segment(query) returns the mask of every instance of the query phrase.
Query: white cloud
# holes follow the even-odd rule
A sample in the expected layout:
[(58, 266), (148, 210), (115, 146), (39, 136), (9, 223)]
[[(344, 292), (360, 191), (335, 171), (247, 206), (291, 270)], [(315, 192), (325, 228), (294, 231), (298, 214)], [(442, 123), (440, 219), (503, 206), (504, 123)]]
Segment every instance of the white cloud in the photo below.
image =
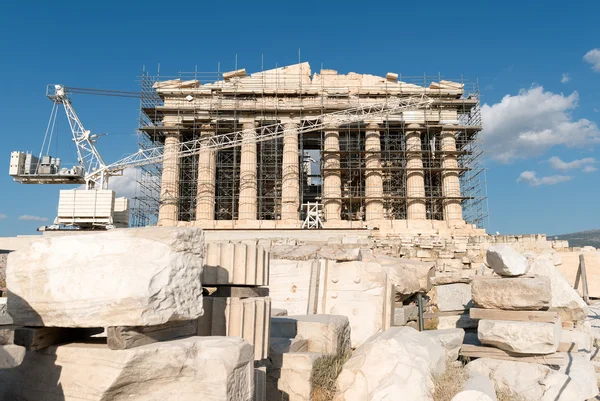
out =
[(578, 106), (578, 93), (574, 92), (567, 96), (546, 91), (540, 86), (534, 86), (527, 90), (523, 89), (516, 95), (505, 95), (500, 102), (492, 105), (484, 104), (481, 109), (484, 128), (482, 132), (486, 153), (497, 161), (507, 163), (517, 160), (541, 155), (554, 146), (581, 147), (600, 144), (600, 130), (595, 123), (586, 119), (573, 120), (569, 112)]
[(565, 171), (571, 169), (584, 169), (591, 167), (596, 163), (596, 159), (591, 157), (580, 159), (574, 160), (570, 162), (566, 162), (562, 160), (556, 156), (554, 156), (550, 158), (549, 157), (548, 161), (553, 169), (561, 170)]
[(138, 169), (134, 168), (131, 168), (123, 170), (123, 176), (113, 176), (109, 178), (109, 189), (115, 191), (117, 197), (124, 197), (129, 198), (131, 202), (135, 196), (139, 194), (138, 185), (136, 180)]
[(3, 219), (7, 219), (8, 217), (8, 216), (4, 214), (0, 214), (0, 220)]
[(550, 185), (554, 185), (563, 182), (568, 181), (573, 178), (569, 176), (559, 175), (548, 176), (540, 178), (537, 177), (537, 173), (534, 171), (525, 171), (520, 174), (516, 182), (523, 182), (531, 186)]
[(594, 172), (598, 170), (598, 168), (590, 165), (586, 166), (585, 166), (582, 171), (585, 173), (589, 173)]
[(583, 60), (592, 65), (592, 69), (595, 71), (600, 72), (600, 48), (596, 48), (591, 50), (584, 55)]
[(566, 73), (563, 73), (561, 77), (561, 83), (564, 83), (562, 84), (569, 82), (570, 78), (570, 74)]
[(22, 215), (18, 217), (19, 220), (30, 221), (38, 221), (43, 222), (48, 221), (48, 218), (44, 217), (29, 215)]

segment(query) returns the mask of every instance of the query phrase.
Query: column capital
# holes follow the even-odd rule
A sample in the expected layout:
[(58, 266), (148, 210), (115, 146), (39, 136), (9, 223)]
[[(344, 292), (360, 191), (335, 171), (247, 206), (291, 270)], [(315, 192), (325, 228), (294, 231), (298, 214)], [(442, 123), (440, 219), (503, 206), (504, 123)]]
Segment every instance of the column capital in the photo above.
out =
[(178, 130), (171, 130), (169, 131), (164, 131), (164, 134), (165, 138), (175, 138), (179, 139), (181, 136), (180, 131)]
[(368, 130), (375, 130), (377, 131), (381, 129), (381, 125), (379, 123), (370, 121), (372, 122), (365, 122), (365, 129)]

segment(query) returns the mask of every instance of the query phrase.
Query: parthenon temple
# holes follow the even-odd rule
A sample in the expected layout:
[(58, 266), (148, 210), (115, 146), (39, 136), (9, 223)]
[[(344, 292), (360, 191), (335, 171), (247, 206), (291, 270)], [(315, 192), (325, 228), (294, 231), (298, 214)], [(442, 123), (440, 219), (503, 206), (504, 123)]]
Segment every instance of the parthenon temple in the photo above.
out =
[[(286, 229), (301, 228), (311, 207), (318, 212), (323, 228), (371, 228), (400, 232), (421, 227), (463, 229), (482, 228), (482, 195), (477, 135), (481, 128), (477, 85), (427, 76), (409, 78), (390, 71), (384, 76), (354, 73), (342, 74), (328, 68), (312, 75), (310, 65), (305, 62), (250, 74), (241, 69), (212, 76), (195, 73), (174, 77), (143, 77), (142, 118), (141, 130), (146, 146), (164, 145), (163, 165), (145, 171), (140, 205), (158, 206), (157, 224), (162, 226), (191, 225), (209, 229)], [(227, 133), (238, 133), (239, 147), (214, 140)], [(180, 157), (189, 141), (212, 145)]]

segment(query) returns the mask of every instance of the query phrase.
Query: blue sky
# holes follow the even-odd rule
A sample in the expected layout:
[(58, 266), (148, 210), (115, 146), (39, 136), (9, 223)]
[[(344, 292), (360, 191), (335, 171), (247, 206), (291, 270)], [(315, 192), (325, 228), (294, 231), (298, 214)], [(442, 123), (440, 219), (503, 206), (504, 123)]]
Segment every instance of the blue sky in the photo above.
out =
[[(239, 66), (253, 72), (261, 69), (261, 54), (266, 68), (298, 62), (298, 50), (317, 72), (321, 65), (346, 73), (350, 71), (383, 75), (390, 70), (407, 75), (436, 74), (480, 80), (483, 111), (491, 232), (552, 234), (600, 228), (600, 169), (597, 151), (600, 141), (600, 49), (600, 35), (597, 18), (600, 13), (600, 1), (518, 1), (488, 2), (476, 1), (380, 2), (336, 1), (247, 1), (146, 2), (5, 1), (0, 3), (0, 113), (3, 139), (0, 145), (0, 164), (5, 163), (6, 173), (0, 175), (0, 236), (35, 233), (35, 228), (55, 217), (59, 186), (19, 185), (7, 174), (10, 150), (39, 152), (52, 104), (45, 96), (45, 85), (57, 82), (68, 86), (139, 91), (137, 80), (144, 66), (155, 72), (159, 63), (162, 74), (175, 74), (180, 71), (215, 71), (219, 61), (222, 70), (234, 69), (236, 53)], [(101, 139), (100, 149), (108, 162), (135, 151), (138, 100), (80, 95), (73, 102), (87, 129), (109, 135)], [(58, 126), (59, 140), (52, 147), (67, 162), (76, 160), (63, 112)]]

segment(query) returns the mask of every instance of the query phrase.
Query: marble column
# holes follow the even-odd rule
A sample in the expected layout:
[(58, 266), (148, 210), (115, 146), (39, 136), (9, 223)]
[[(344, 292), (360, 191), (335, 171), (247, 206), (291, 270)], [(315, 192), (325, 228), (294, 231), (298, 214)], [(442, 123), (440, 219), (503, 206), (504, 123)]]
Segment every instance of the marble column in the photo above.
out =
[(256, 131), (256, 124), (253, 122), (243, 122), (243, 131), (242, 135), (243, 141), (241, 148), (240, 175), (238, 215), (238, 220), (256, 220), (258, 208), (257, 205), (257, 154)]
[(381, 148), (379, 124), (368, 124), (366, 128), (365, 137), (365, 199), (366, 208), (365, 206), (366, 221), (381, 220), (384, 218), (383, 200), (383, 179), (381, 167)]
[(426, 220), (426, 214), (425, 191), (424, 180), (424, 174), (421, 147), (421, 132), (415, 129), (420, 127), (416, 124), (411, 124), (407, 127), (406, 136), (407, 168), (407, 220)]
[[(216, 169), (216, 150), (204, 149), (199, 152), (198, 163), (197, 192), (196, 201), (196, 221), (209, 221), (214, 220), (215, 210), (215, 191)], [(206, 125), (202, 127), (201, 139), (207, 139), (214, 135), (210, 125)]]
[[(463, 221), (461, 199), (447, 199), (450, 198), (457, 198), (461, 196), (458, 166), (457, 155), (453, 153), (442, 153), (442, 194), (444, 198), (443, 204), (444, 206), (444, 220), (449, 221)], [(441, 152), (456, 152), (456, 144), (455, 133), (451, 131), (443, 131), (441, 134)]]
[(160, 198), (158, 222), (158, 226), (176, 226), (178, 221), (179, 186), (180, 180), (180, 160), (178, 155), (180, 146), (180, 134), (177, 132), (166, 132), (165, 139), (163, 158)]
[(323, 178), (322, 189), (324, 208), (324, 216), (326, 221), (331, 222), (341, 220), (341, 184), (339, 132), (336, 130), (329, 130), (324, 133), (325, 138), (324, 143), (324, 152), (322, 156), (323, 162)]
[(300, 189), (299, 184), (299, 160), (298, 156), (299, 144), (299, 140), (297, 130), (297, 124), (293, 122), (284, 123), (285, 133), (283, 139), (282, 183), (282, 193), (281, 220), (299, 220), (299, 216), (300, 198), (299, 193)]

